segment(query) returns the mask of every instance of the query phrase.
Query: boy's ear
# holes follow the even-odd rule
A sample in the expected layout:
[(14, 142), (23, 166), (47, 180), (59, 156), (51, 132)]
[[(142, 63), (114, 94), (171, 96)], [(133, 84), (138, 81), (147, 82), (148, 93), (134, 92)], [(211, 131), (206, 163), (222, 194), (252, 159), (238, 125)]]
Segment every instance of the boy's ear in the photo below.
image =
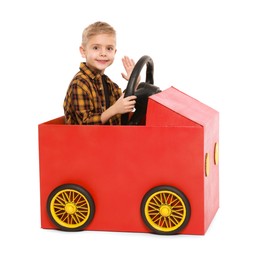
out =
[(79, 48), (82, 58), (86, 58), (85, 54), (85, 50), (84, 50), (83, 46), (80, 46)]

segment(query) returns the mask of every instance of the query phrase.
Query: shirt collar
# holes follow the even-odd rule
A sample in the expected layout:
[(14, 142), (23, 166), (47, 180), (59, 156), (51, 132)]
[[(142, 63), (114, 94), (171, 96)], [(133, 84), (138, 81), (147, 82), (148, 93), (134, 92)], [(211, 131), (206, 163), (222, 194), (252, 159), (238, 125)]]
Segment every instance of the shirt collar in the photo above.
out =
[(84, 73), (89, 77), (92, 79), (96, 79), (95, 78), (97, 79), (101, 77), (102, 75), (99, 73), (91, 69), (87, 66), (85, 62), (81, 62), (83, 63), (80, 63), (80, 70)]

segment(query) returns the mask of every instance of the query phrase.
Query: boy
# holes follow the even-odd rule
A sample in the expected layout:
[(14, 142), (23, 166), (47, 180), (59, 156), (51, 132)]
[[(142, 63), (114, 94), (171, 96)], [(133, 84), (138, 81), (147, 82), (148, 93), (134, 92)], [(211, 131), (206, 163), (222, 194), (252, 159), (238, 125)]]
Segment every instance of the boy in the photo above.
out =
[[(128, 113), (134, 109), (136, 96), (131, 96), (124, 98), (124, 95), (118, 85), (110, 80), (104, 73), (105, 69), (113, 63), (116, 52), (116, 33), (113, 27), (104, 22), (95, 22), (84, 29), (82, 37), (82, 43), (80, 47), (81, 56), (87, 60), (80, 64), (80, 71), (75, 75), (70, 84), (67, 91), (63, 106), (64, 110), (66, 124), (79, 124), (89, 125), (100, 124), (121, 125), (121, 114)], [(135, 64), (133, 60), (125, 56), (122, 61), (127, 74), (122, 73), (123, 78), (128, 80), (131, 74)]]

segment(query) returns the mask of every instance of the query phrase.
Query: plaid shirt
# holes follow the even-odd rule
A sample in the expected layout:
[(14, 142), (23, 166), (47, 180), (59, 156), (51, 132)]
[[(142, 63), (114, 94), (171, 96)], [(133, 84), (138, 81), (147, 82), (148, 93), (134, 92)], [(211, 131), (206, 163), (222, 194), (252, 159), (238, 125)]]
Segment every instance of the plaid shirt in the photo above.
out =
[[(106, 110), (106, 104), (103, 84), (102, 81), (102, 77), (100, 74), (96, 74), (87, 67), (85, 63), (80, 63), (80, 70), (75, 76), (69, 85), (63, 105), (65, 117), (65, 123), (70, 124), (89, 125), (102, 124), (101, 118), (101, 114)], [(111, 107), (121, 95), (122, 92), (118, 85), (113, 82), (106, 76), (109, 93), (110, 105)], [(121, 115), (115, 115), (107, 122), (111, 125), (121, 125)]]

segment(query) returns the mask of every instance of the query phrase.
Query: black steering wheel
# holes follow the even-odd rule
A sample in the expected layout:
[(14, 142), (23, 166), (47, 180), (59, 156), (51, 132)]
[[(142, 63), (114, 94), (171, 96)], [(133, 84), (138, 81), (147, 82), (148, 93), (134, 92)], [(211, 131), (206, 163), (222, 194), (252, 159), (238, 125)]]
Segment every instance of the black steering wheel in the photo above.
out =
[[(156, 93), (161, 92), (159, 88), (153, 85), (154, 81), (153, 76), (154, 69), (154, 65), (153, 61), (149, 56), (145, 55), (140, 58), (136, 64), (133, 70), (129, 79), (127, 87), (125, 91), (124, 98), (132, 95), (136, 95), (137, 97), (135, 108), (136, 109), (133, 115), (129, 119), (129, 113), (123, 114), (121, 118), (122, 122), (122, 125), (137, 125), (141, 124), (144, 117), (146, 113), (147, 107), (148, 97)], [(146, 78), (145, 82), (142, 82), (138, 85), (137, 90), (135, 90), (139, 75), (144, 65), (146, 65)]]

